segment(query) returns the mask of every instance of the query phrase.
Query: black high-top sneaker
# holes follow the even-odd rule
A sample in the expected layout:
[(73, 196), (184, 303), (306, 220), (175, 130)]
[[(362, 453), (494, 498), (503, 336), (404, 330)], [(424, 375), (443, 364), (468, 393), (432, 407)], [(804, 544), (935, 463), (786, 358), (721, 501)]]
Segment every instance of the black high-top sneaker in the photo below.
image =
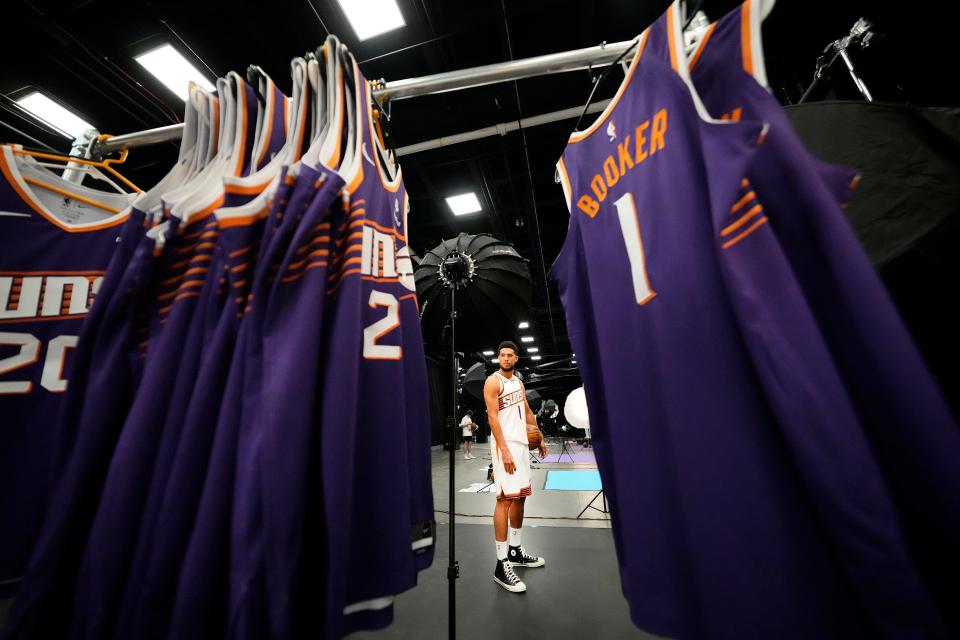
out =
[(498, 560), (494, 576), (495, 582), (505, 589), (511, 592), (518, 593), (526, 591), (526, 586), (518, 577), (513, 569), (512, 563), (507, 560)]
[(534, 557), (527, 555), (522, 546), (509, 546), (508, 559), (513, 566), (522, 567), (541, 567), (545, 566), (545, 559), (540, 557)]

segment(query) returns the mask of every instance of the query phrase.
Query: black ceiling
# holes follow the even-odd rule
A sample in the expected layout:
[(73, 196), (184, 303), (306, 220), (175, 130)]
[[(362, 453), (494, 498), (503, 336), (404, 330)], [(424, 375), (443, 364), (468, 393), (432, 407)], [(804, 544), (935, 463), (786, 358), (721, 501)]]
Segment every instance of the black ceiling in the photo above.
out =
[[(289, 58), (315, 48), (332, 31), (353, 50), (366, 77), (395, 80), (633, 38), (667, 6), (665, 0), (553, 0), (452, 2), (448, 0), (398, 0), (407, 27), (359, 43), (335, 0), (215, 1), (211, 2), (13, 1), (3, 4), (8, 52), (0, 83), (0, 140), (69, 149), (69, 141), (18, 115), (8, 101), (33, 86), (65, 103), (104, 132), (119, 134), (169, 124), (182, 116), (182, 103), (134, 62), (133, 56), (168, 41), (215, 76), (257, 63), (285, 89), (289, 87)], [(560, 189), (554, 182), (554, 164), (574, 123), (566, 121), (401, 157), (405, 181), (412, 200), (410, 244), (420, 254), (459, 232), (488, 232), (512, 242), (530, 262), (535, 284), (531, 323), (545, 363), (571, 352), (556, 290), (543, 278), (564, 240), (568, 218)], [(936, 61), (952, 59), (949, 40), (932, 37), (935, 18), (883, 3), (780, 0), (763, 28), (770, 83), (783, 103), (795, 101), (809, 82), (816, 60), (825, 44), (847, 33), (856, 18), (866, 15), (887, 38), (859, 58), (865, 77), (879, 99), (938, 105), (958, 105), (957, 87), (948, 83)], [(392, 106), (392, 134), (397, 147), (583, 104), (597, 72), (582, 71), (396, 102)], [(163, 174), (176, 157), (174, 145), (133, 151), (127, 173), (146, 185)], [(443, 198), (469, 189), (477, 192), (485, 208), (482, 214), (454, 219)], [(705, 0), (703, 8), (712, 20), (738, 4), (737, 0)], [(836, 96), (857, 99), (848, 78), (839, 75)], [(598, 91), (598, 99), (614, 93), (617, 73)]]

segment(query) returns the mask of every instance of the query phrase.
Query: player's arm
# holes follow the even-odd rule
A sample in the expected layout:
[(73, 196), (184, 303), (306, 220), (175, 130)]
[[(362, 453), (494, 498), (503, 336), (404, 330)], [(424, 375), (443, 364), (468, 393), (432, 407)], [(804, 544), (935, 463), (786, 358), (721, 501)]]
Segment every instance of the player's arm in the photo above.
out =
[(486, 381), (484, 387), (484, 399), (488, 417), (491, 433), (494, 438), (499, 449), (505, 471), (511, 474), (516, 470), (516, 465), (505, 439), (499, 421), (499, 404), (498, 399), (500, 392), (499, 384), (495, 377), (491, 376)]
[[(525, 396), (524, 400), (525, 406), (525, 416), (528, 430), (531, 428), (539, 430), (539, 427), (534, 414)], [(539, 448), (541, 459), (547, 455), (547, 446), (545, 438), (541, 437)], [(524, 388), (524, 397), (525, 395), (525, 386)]]

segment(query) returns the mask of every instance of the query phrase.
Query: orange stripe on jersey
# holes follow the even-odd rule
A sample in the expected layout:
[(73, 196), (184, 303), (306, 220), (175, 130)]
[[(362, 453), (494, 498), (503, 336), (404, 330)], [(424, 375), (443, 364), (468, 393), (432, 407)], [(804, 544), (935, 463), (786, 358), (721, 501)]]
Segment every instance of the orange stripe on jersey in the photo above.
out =
[(83, 196), (65, 190), (24, 175), (22, 178), (26, 183), (31, 184), (64, 196), (70, 199), (79, 201), (103, 210), (116, 214), (120, 213), (120, 209), (116, 208)]
[(396, 229), (383, 226), (371, 221), (367, 221), (367, 225), (368, 224), (379, 230), (396, 236), (399, 238), (401, 237), (399, 232)]
[(347, 236), (339, 238), (336, 242), (338, 247), (342, 246), (345, 243), (352, 239), (357, 239), (362, 238), (362, 232), (355, 232)]
[(722, 249), (727, 249), (746, 237), (752, 233), (759, 227), (767, 222), (768, 218), (765, 216), (756, 221), (749, 227), (741, 233), (722, 245)]
[(266, 187), (269, 183), (265, 182), (260, 184), (250, 185), (241, 185), (226, 183), (224, 187), (225, 192), (233, 194), (252, 195), (259, 195)]
[(707, 43), (714, 31), (717, 23), (715, 22), (710, 24), (702, 36), (695, 53), (691, 60), (689, 62), (690, 71), (694, 69), (707, 45)]
[(195, 273), (204, 273), (208, 270), (208, 266), (204, 266), (202, 267), (198, 267), (189, 269), (183, 274), (184, 276), (189, 275)]
[(226, 228), (248, 225), (262, 219), (267, 216), (269, 209), (265, 207), (255, 213), (247, 216), (241, 216), (231, 217), (219, 220), (218, 222), (221, 227)]
[(598, 118), (586, 129), (582, 131), (572, 133), (569, 137), (569, 142), (579, 142), (587, 137), (599, 128), (607, 119), (621, 99), (632, 79), (644, 50), (648, 38), (649, 32), (647, 31), (642, 34), (635, 54), (632, 61), (627, 74), (614, 97)]
[(0, 320), (0, 324), (14, 324), (28, 322), (33, 323), (57, 320), (81, 318), (85, 316), (87, 312), (86, 311), (76, 314), (72, 314), (53, 316), (48, 316), (24, 318), (13, 318)]
[(380, 277), (368, 276), (364, 275), (366, 276), (362, 276), (362, 279), (367, 281), (382, 282), (399, 282), (399, 277)]
[(17, 276), (40, 275), (78, 275), (97, 276), (104, 275), (105, 271), (101, 270), (79, 271), (58, 270), (42, 271), (11, 271), (0, 271), (0, 276)]
[(248, 281), (247, 279), (243, 279), (231, 284), (235, 288), (239, 288), (244, 286)]
[(290, 282), (296, 280), (300, 278), (308, 271), (315, 268), (324, 267), (329, 264), (325, 261), (320, 260), (310, 263), (301, 271), (295, 274), (282, 278), (282, 282)]
[(674, 15), (675, 11), (674, 5), (671, 4), (667, 10), (667, 21), (670, 26), (667, 28), (668, 37), (670, 61), (672, 67), (675, 72), (680, 70), (678, 57), (676, 50), (676, 35), (672, 26), (676, 16)]
[(760, 204), (756, 204), (745, 214), (729, 225), (721, 231), (721, 237), (724, 237), (732, 233), (742, 226), (751, 218), (761, 213), (763, 209)]
[(309, 250), (309, 248), (319, 243), (324, 243), (330, 241), (330, 235), (323, 235), (321, 236), (317, 236), (312, 239), (305, 245), (297, 249), (297, 253), (303, 253)]
[(751, 7), (751, 0), (746, 0), (741, 6), (741, 48), (743, 69), (749, 74), (753, 75), (752, 40), (750, 31), (751, 25), (750, 15)]
[(246, 246), (246, 247), (234, 251), (229, 253), (229, 257), (236, 257), (241, 255), (245, 253), (250, 250), (251, 246)]
[(199, 291), (184, 291), (176, 296), (174, 299), (174, 303), (182, 299), (199, 296), (202, 293)]
[(183, 275), (182, 273), (174, 276), (163, 281), (161, 281), (160, 286), (165, 286), (171, 284), (178, 281), (178, 280), (182, 279)]
[(745, 178), (741, 180), (740, 184), (741, 188), (746, 188), (750, 184), (748, 179), (746, 178)]
[(730, 213), (733, 214), (740, 210), (744, 206), (750, 201), (754, 199), (756, 195), (754, 191), (750, 191), (733, 205), (730, 210)]
[(235, 267), (230, 268), (231, 273), (236, 273), (245, 269), (249, 266), (249, 262), (246, 262), (239, 265), (233, 266)]

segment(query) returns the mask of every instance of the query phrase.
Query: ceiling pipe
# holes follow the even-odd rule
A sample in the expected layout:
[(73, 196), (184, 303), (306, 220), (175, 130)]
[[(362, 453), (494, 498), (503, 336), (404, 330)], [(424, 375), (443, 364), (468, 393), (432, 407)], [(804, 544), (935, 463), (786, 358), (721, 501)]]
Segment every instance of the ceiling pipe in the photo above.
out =
[[(577, 118), (584, 109), (580, 106), (570, 108), (510, 121), (474, 130), (433, 139), (397, 148), (396, 152), (398, 156), (409, 155), (429, 150), (493, 136), (503, 136), (522, 127), (527, 128), (555, 122)], [(611, 100), (606, 100), (591, 104), (587, 110), (588, 115), (594, 113), (602, 111)]]

